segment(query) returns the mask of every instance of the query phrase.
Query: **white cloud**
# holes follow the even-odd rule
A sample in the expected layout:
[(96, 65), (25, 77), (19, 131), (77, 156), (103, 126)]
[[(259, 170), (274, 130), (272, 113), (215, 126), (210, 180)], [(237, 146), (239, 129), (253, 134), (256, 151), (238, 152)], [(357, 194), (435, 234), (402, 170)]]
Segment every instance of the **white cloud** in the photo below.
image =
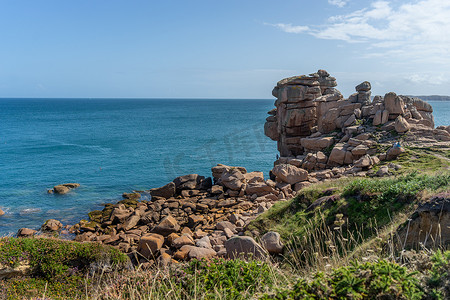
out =
[(340, 7), (344, 7), (348, 2), (348, 0), (328, 0), (328, 2), (329, 4), (334, 5)]
[[(321, 39), (340, 40), (352, 43), (358, 42), (367, 44), (367, 50), (364, 57), (375, 57), (381, 55), (400, 56), (404, 58), (408, 57), (415, 60), (426, 60), (438, 63), (446, 62), (450, 63), (450, 19), (450, 0), (422, 0), (418, 1), (408, 0), (407, 3), (395, 6), (392, 2), (384, 1), (374, 1), (369, 7), (343, 15), (331, 16), (326, 23), (313, 26), (299, 26), (279, 23), (274, 26), (286, 32), (297, 33), (306, 33)], [(333, 0), (328, 2), (338, 2)]]
[(265, 25), (269, 25), (277, 28), (285, 32), (290, 33), (301, 33), (309, 31), (311, 29), (307, 26), (294, 26), (291, 24), (286, 24), (280, 23), (276, 24), (264, 23)]
[(438, 85), (446, 84), (450, 83), (448, 78), (445, 74), (423, 73), (417, 74), (419, 73), (413, 73), (415, 74), (410, 74), (405, 76), (405, 80), (413, 84), (419, 84), (423, 85), (423, 84), (439, 86)]

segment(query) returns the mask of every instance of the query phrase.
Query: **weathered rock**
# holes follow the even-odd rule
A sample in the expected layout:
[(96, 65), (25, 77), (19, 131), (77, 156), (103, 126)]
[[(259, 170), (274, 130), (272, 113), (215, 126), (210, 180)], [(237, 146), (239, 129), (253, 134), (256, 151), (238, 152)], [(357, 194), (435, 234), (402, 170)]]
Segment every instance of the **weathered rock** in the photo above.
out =
[(44, 231), (60, 231), (63, 226), (61, 222), (57, 220), (53, 219), (49, 219), (42, 225), (41, 230)]
[(354, 166), (358, 168), (366, 168), (372, 166), (372, 161), (370, 156), (366, 154), (366, 155), (363, 156), (355, 162), (354, 161)]
[(306, 149), (317, 151), (325, 149), (331, 146), (334, 142), (334, 141), (333, 137), (319, 137), (317, 138), (302, 138), (301, 141), (301, 145)]
[(18, 230), (17, 236), (20, 237), (30, 237), (36, 234), (37, 232), (37, 231), (32, 229), (26, 228), (22, 228)]
[(233, 168), (233, 169), (237, 169), (243, 174), (247, 173), (247, 171), (245, 168), (241, 167), (234, 167), (221, 164), (218, 164), (218, 165), (211, 168), (212, 173), (215, 183), (218, 179), (219, 180), (223, 173), (224, 172)]
[(69, 188), (63, 185), (57, 185), (56, 187), (55, 185), (53, 189), (54, 193), (59, 194), (65, 194), (69, 192), (70, 190)]
[(254, 172), (250, 172), (245, 174), (243, 174), (245, 179), (247, 183), (253, 183), (264, 182), (264, 176), (263, 172), (259, 172), (255, 171)]
[(224, 186), (217, 185), (213, 185), (211, 188), (211, 194), (215, 195), (218, 194), (222, 194), (224, 192), (223, 187)]
[(384, 98), (385, 108), (389, 113), (390, 114), (395, 114), (400, 115), (404, 114), (404, 104), (405, 106), (403, 99), (392, 92), (386, 94)]
[(149, 233), (144, 235), (140, 238), (138, 247), (137, 251), (143, 256), (148, 259), (151, 259), (155, 257), (157, 253), (161, 248), (164, 242), (164, 237), (161, 235), (154, 233)]
[(391, 160), (395, 159), (402, 153), (406, 152), (406, 150), (402, 147), (393, 146), (388, 150), (386, 154), (386, 158), (387, 160)]
[(412, 216), (409, 224), (405, 224), (399, 231), (400, 239), (405, 247), (421, 249), (421, 244), (427, 248), (444, 247), (444, 248), (450, 244), (450, 192), (443, 192), (431, 197), (428, 201), (421, 203)]
[(261, 243), (264, 248), (271, 254), (279, 254), (283, 252), (283, 249), (284, 245), (282, 244), (280, 234), (276, 232), (270, 231), (272, 232), (268, 232), (261, 237)]
[(141, 196), (141, 194), (136, 192), (132, 193), (123, 193), (122, 196), (124, 199), (129, 199), (136, 200), (140, 198)]
[(355, 87), (356, 91), (367, 91), (371, 90), (371, 86), (370, 82), (366, 81), (365, 81), (361, 83)]
[(356, 146), (355, 148), (351, 150), (351, 153), (356, 156), (365, 155), (369, 149), (367, 146), (361, 144), (361, 145)]
[(378, 110), (375, 115), (373, 119), (372, 125), (373, 124), (375, 126), (381, 125), (382, 123), (382, 112), (383, 114), (382, 110)]
[(127, 231), (131, 229), (137, 225), (141, 218), (142, 217), (138, 214), (136, 213), (132, 215), (125, 221), (123, 228), (126, 232)]
[(272, 169), (272, 172), (280, 181), (285, 182), (290, 184), (294, 184), (298, 182), (305, 181), (308, 179), (308, 173), (305, 169), (298, 168), (292, 165), (286, 164), (279, 164)]
[(275, 122), (271, 122), (267, 121), (264, 125), (264, 134), (270, 138), (275, 141), (278, 141), (280, 137), (280, 135), (278, 131), (278, 125), (276, 121)]
[(72, 189), (76, 188), (80, 186), (80, 184), (76, 183), (67, 183), (59, 185), (53, 187), (53, 189), (54, 193), (61, 194), (65, 194), (69, 192)]
[(275, 190), (270, 186), (263, 182), (256, 182), (258, 183), (253, 183), (246, 185), (245, 192), (247, 195), (251, 195), (256, 194), (257, 196), (261, 196), (266, 195), (271, 193), (275, 193)]
[(176, 191), (176, 186), (174, 182), (171, 182), (159, 188), (154, 188), (150, 190), (150, 195), (153, 197), (162, 197), (167, 199), (174, 196)]
[(223, 172), (220, 178), (220, 182), (226, 187), (232, 190), (240, 190), (242, 186), (244, 183), (245, 179), (242, 173), (237, 168), (233, 168)]
[(188, 259), (188, 255), (190, 250), (193, 246), (186, 245), (177, 250), (174, 254), (174, 259), (181, 260), (186, 260)]
[(389, 111), (387, 110), (383, 110), (381, 122), (381, 124), (386, 124), (388, 122), (389, 118)]
[(254, 256), (252, 257), (261, 259), (266, 257), (266, 253), (262, 247), (252, 238), (247, 236), (235, 236), (224, 243), (226, 250), (228, 258), (234, 258), (239, 257), (240, 254), (248, 255), (249, 254)]
[(389, 170), (388, 166), (383, 166), (376, 172), (376, 176), (381, 177), (387, 176), (391, 174), (389, 174)]
[(194, 241), (193, 240), (190, 236), (186, 235), (182, 235), (174, 240), (173, 239), (172, 246), (178, 249), (185, 245), (191, 245), (191, 246), (195, 245)]
[(205, 218), (203, 216), (199, 215), (194, 215), (190, 214), (188, 218), (188, 226), (192, 228), (196, 226), (201, 223), (205, 222)]
[(191, 247), (188, 254), (188, 258), (191, 259), (197, 259), (199, 260), (205, 258), (207, 258), (205, 259), (213, 257), (216, 255), (216, 251), (215, 251), (212, 249), (198, 247), (192, 246)]
[(196, 241), (195, 244), (198, 247), (203, 248), (212, 249), (212, 246), (210, 240), (208, 236), (204, 236)]
[(173, 181), (174, 182), (176, 187), (176, 191), (179, 192), (183, 190), (199, 190), (211, 188), (212, 184), (211, 178), (205, 178), (204, 176), (200, 176), (197, 174), (188, 174), (190, 175), (186, 175), (175, 178)]
[(417, 111), (423, 111), (432, 113), (433, 111), (431, 104), (421, 99), (417, 98), (407, 97), (407, 103), (412, 105), (415, 107)]
[(216, 229), (219, 230), (225, 230), (223, 229), (227, 228), (231, 230), (234, 231), (236, 227), (235, 225), (228, 221), (221, 221), (216, 224)]
[(339, 144), (341, 143), (335, 145), (331, 152), (328, 160), (328, 164), (333, 165), (341, 165), (344, 163), (345, 155), (347, 151), (344, 149), (343, 144)]
[(402, 116), (398, 116), (395, 121), (395, 130), (399, 133), (403, 133), (409, 130), (410, 129), (410, 125), (409, 124)]
[(163, 267), (164, 268), (169, 266), (172, 262), (172, 257), (167, 253), (162, 253), (157, 259), (157, 263), (159, 267)]
[(164, 217), (159, 224), (152, 229), (152, 232), (165, 236), (167, 236), (172, 233), (177, 232), (180, 230), (180, 226), (176, 220), (176, 219), (171, 216), (172, 215), (167, 215), (169, 216)]

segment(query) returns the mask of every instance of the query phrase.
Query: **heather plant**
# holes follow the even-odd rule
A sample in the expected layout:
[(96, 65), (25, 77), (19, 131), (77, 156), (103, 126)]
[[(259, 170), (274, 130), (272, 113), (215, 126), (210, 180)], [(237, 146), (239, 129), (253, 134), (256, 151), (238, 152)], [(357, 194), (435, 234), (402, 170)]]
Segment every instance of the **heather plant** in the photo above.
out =
[(432, 266), (426, 279), (426, 283), (428, 290), (428, 294), (429, 298), (434, 299), (448, 299), (450, 296), (450, 251), (441, 252), (441, 250), (437, 250), (431, 257)]
[(102, 264), (111, 267), (124, 267), (128, 261), (128, 257), (116, 249), (96, 243), (79, 243), (55, 239), (45, 238), (2, 238), (0, 241), (0, 263), (14, 267), (18, 266), (20, 263), (25, 262), (29, 264), (34, 275), (48, 279), (55, 280), (65, 277), (78, 271), (86, 271), (94, 266), (98, 267)]
[(301, 279), (290, 289), (285, 289), (279, 290), (273, 295), (265, 295), (260, 299), (369, 299), (421, 299), (424, 294), (420, 287), (418, 279), (414, 277), (416, 273), (408, 271), (406, 267), (399, 266), (398, 264), (384, 260), (377, 261), (379, 262), (361, 264), (353, 261), (350, 266), (340, 267), (327, 274), (320, 272), (316, 273), (311, 281)]

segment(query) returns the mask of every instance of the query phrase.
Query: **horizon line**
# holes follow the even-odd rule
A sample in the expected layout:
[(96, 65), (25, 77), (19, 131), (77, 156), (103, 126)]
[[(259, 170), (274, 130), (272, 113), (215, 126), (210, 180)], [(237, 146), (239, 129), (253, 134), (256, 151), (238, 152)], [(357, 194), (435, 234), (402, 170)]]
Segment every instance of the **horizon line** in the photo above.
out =
[(216, 98), (204, 97), (200, 98), (188, 97), (184, 98), (178, 97), (148, 97), (150, 98), (142, 97), (0, 97), (0, 100), (9, 99), (50, 99), (54, 100), (61, 99), (96, 99), (119, 100), (128, 100), (126, 99), (135, 100), (191, 100), (274, 100), (275, 98), (271, 99), (267, 98)]

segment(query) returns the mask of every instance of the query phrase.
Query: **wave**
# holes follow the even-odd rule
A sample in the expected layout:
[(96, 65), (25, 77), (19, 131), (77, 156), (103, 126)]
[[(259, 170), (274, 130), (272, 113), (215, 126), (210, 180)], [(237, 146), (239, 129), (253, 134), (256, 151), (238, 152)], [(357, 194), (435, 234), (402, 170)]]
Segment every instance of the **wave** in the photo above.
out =
[(85, 145), (81, 144), (69, 143), (54, 141), (57, 145), (35, 145), (28, 147), (26, 147), (30, 150), (58, 150), (66, 148), (79, 148), (92, 150), (107, 154), (111, 152), (111, 148), (104, 147), (97, 145)]
[(39, 212), (42, 210), (39, 208), (26, 208), (28, 209), (24, 209), (20, 210), (19, 214), (22, 215), (30, 214)]

